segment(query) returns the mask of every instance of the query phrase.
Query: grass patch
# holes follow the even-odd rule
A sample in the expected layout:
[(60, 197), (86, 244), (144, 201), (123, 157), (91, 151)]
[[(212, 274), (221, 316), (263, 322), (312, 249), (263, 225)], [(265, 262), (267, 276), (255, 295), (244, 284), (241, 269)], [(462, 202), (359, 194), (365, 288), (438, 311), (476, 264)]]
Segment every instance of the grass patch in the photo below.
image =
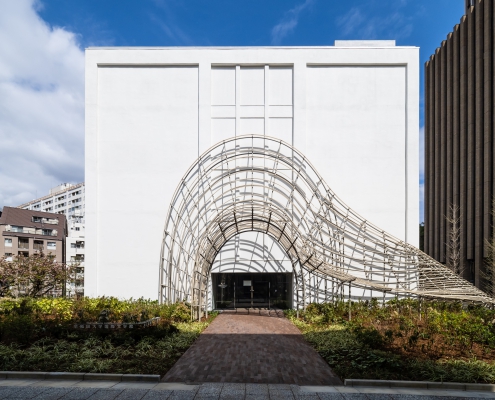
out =
[[(43, 371), (145, 374), (159, 374), (163, 376), (191, 345), (217, 314), (212, 314), (209, 319), (198, 322), (190, 322), (190, 307), (186, 304), (160, 305), (156, 302), (141, 300), (120, 300), (112, 298), (78, 300), (54, 299), (25, 299), (0, 301), (0, 369), (5, 371)], [(157, 316), (162, 318), (157, 326), (139, 329), (101, 330), (74, 329), (74, 323), (95, 322), (104, 318), (112, 322), (139, 322)]]
[(376, 301), (356, 303), (352, 303), (352, 321), (348, 320), (349, 304), (344, 302), (333, 304), (310, 304), (298, 319), (294, 310), (290, 310), (286, 313), (289, 318), (301, 331), (305, 338), (328, 363), (341, 379), (382, 379), (439, 381), (473, 383), (495, 383), (495, 311), (486, 308), (475, 306), (465, 307), (459, 303), (443, 303), (439, 302), (421, 303), (411, 300), (389, 301), (384, 307), (379, 307)]

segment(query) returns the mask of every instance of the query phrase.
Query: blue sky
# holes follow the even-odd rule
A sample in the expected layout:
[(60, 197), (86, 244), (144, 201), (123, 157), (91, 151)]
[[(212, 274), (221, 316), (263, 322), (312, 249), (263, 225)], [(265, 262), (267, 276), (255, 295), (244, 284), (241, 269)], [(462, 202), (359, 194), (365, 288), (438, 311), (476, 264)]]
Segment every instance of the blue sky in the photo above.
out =
[[(90, 46), (208, 46), (331, 45), (338, 39), (395, 39), (398, 45), (420, 46), (422, 65), (460, 19), (464, 10), (464, 0), (225, 0), (0, 0), (0, 49), (0, 118), (0, 149), (9, 152), (10, 166), (0, 168), (0, 207), (19, 204), (48, 193), (49, 188), (63, 182), (79, 182), (84, 180), (83, 150), (84, 134), (84, 48)], [(420, 122), (423, 127), (423, 87), (421, 83)]]

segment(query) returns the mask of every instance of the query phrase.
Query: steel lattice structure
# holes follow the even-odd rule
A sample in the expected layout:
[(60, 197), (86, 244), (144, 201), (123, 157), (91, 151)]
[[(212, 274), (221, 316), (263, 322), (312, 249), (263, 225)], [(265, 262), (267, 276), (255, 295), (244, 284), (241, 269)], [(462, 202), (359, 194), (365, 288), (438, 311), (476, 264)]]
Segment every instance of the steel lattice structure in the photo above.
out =
[(297, 306), (305, 306), (308, 295), (308, 274), (330, 282), (332, 299), (343, 293), (344, 285), (351, 294), (351, 287), (364, 289), (360, 293), (370, 296), (376, 291), (389, 295), (406, 296), (410, 295), (432, 298), (492, 303), (493, 299), (421, 251), (376, 227), (347, 206), (334, 193), (303, 154), (290, 145), (275, 138), (251, 135), (232, 138), (215, 145), (202, 154), (182, 179), (173, 197), (165, 225), (161, 252), (159, 297), (161, 301), (188, 300), (198, 311), (203, 310), (208, 302), (208, 287), (211, 266), (223, 245), (236, 235), (248, 231), (258, 231), (270, 235), (285, 249), (293, 265), (298, 295)]

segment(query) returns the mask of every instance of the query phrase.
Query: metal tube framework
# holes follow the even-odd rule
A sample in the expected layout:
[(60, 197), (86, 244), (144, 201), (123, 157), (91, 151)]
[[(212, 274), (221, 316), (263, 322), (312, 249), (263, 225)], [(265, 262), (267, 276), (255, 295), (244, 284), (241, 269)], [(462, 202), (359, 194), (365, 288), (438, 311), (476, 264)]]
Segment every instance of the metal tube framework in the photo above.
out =
[[(165, 224), (160, 260), (159, 297), (161, 302), (189, 301), (197, 317), (207, 308), (208, 281), (212, 264), (224, 244), (238, 234), (249, 231), (258, 231), (273, 237), (285, 250), (293, 264), (296, 286), (297, 308), (304, 307), (312, 299), (318, 299), (324, 286), (324, 298), (328, 299), (327, 289), (331, 289), (331, 299), (344, 298), (344, 287), (349, 286), (349, 296), (358, 289), (361, 297), (371, 298), (374, 292), (381, 292), (385, 296), (417, 296), (431, 298), (493, 303), (493, 299), (440, 263), (414, 247), (376, 227), (347, 206), (334, 193), (303, 154), (290, 145), (278, 139), (262, 136), (247, 135), (227, 139), (208, 149), (185, 174), (174, 194)], [(318, 284), (310, 286), (312, 277)]]

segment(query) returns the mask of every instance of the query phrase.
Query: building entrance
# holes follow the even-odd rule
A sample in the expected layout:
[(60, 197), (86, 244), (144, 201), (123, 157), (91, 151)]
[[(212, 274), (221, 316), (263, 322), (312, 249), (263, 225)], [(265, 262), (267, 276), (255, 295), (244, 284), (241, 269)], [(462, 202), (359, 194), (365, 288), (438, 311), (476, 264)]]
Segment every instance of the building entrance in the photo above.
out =
[(279, 308), (286, 309), (291, 307), (292, 293), (292, 273), (212, 273), (212, 290), (213, 294), (214, 308), (218, 309), (235, 308), (250, 308), (254, 307), (271, 308)]

